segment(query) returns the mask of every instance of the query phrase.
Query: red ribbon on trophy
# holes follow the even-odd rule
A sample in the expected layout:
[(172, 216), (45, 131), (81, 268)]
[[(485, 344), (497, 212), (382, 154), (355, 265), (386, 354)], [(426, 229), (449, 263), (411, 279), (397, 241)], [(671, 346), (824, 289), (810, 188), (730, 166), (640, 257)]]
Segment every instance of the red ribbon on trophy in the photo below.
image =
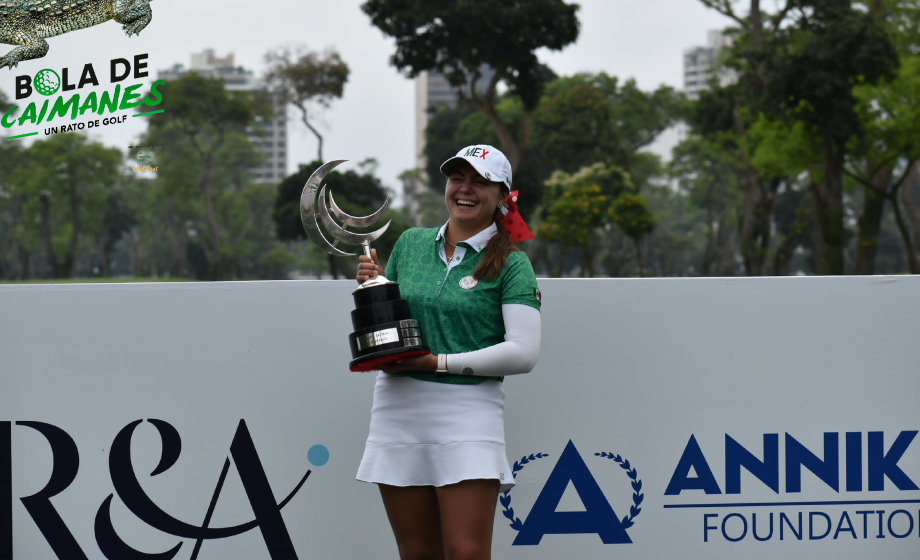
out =
[(529, 240), (536, 237), (529, 228), (517, 209), (517, 200), (519, 191), (515, 190), (510, 192), (506, 205), (500, 209), (503, 216), (500, 221), (512, 242), (517, 242)]

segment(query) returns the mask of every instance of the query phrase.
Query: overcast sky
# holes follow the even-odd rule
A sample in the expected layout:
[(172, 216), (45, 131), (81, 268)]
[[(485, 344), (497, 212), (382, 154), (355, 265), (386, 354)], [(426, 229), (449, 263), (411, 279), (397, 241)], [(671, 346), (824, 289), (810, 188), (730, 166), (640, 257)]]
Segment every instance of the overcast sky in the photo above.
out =
[[(151, 3), (154, 19), (139, 36), (127, 38), (118, 23), (111, 22), (49, 39), (50, 51), (43, 59), (23, 62), (15, 70), (0, 69), (0, 86), (12, 100), (16, 75), (34, 75), (37, 70), (70, 68), (70, 74), (78, 76), (84, 64), (93, 62), (103, 89), (107, 89), (109, 60), (148, 52), (152, 80), (156, 71), (180, 62), (188, 68), (191, 54), (212, 47), (220, 57), (232, 52), (238, 64), (262, 74), (264, 52), (286, 43), (301, 43), (317, 50), (335, 46), (352, 71), (343, 97), (324, 115), (325, 159), (348, 159), (355, 163), (371, 156), (379, 160), (379, 174), (387, 185), (399, 191), (398, 174), (414, 166), (414, 82), (398, 74), (388, 61), (394, 50), (393, 41), (383, 36), (360, 10), (361, 0), (262, 0), (258, 2), (231, 0), (220, 2), (160, 0)], [(561, 52), (540, 52), (538, 57), (560, 75), (602, 71), (624, 78), (634, 77), (642, 89), (653, 89), (661, 84), (682, 88), (682, 53), (685, 48), (706, 43), (706, 30), (724, 27), (728, 21), (696, 0), (581, 0), (578, 15), (582, 27), (578, 41)], [(315, 157), (316, 144), (309, 132), (295, 120), (289, 126), (289, 172)], [(106, 127), (94, 134), (97, 139), (125, 150), (144, 129), (144, 118), (134, 118), (123, 124)], [(663, 151), (669, 142), (660, 142), (656, 149)], [(0, 45), (4, 54), (12, 47)]]

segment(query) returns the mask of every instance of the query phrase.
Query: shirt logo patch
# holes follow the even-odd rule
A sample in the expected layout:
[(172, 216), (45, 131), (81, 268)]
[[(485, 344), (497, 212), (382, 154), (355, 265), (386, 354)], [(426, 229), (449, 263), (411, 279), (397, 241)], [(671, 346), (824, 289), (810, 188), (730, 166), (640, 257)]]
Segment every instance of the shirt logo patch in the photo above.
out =
[(479, 281), (475, 277), (471, 275), (472, 276), (467, 276), (463, 278), (459, 281), (459, 286), (463, 289), (473, 289), (478, 285)]
[(542, 295), (541, 291), (537, 288), (533, 288), (533, 297), (535, 297), (541, 304), (542, 302)]

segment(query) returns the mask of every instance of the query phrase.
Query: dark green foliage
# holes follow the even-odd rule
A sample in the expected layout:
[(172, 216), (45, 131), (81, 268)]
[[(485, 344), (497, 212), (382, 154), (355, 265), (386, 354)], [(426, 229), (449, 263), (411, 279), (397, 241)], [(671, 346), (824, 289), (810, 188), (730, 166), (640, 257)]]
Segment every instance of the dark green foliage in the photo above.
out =
[(900, 52), (905, 55), (920, 55), (920, 4), (915, 0), (886, 0), (885, 5), (889, 10), (890, 25), (895, 44)]
[[(245, 92), (227, 90), (221, 80), (204, 77), (192, 72), (177, 80), (168, 82), (162, 87), (163, 101), (160, 106), (164, 112), (150, 117), (147, 139), (148, 143), (167, 146), (164, 171), (175, 179), (166, 183), (166, 190), (178, 188), (184, 201), (199, 201), (204, 210), (197, 232), (209, 264), (207, 279), (217, 280), (242, 276), (241, 256), (245, 248), (245, 238), (252, 225), (263, 221), (252, 210), (260, 196), (257, 188), (243, 190), (251, 182), (247, 169), (256, 164), (261, 156), (244, 136), (248, 127), (265, 107), (264, 98), (251, 96)], [(181, 223), (172, 223), (179, 236), (185, 236), (179, 231)], [(177, 259), (174, 269), (179, 270), (178, 262), (184, 260), (173, 252)], [(225, 165), (220, 157), (225, 153), (229, 162)]]
[(513, 176), (513, 189), (519, 190), (518, 209), (525, 220), (529, 220), (543, 199), (544, 183), (553, 170), (539, 150), (535, 149), (525, 154)]
[[(125, 228), (110, 213), (113, 209), (110, 205), (119, 176), (120, 152), (89, 140), (86, 136), (73, 133), (51, 135), (47, 140), (37, 141), (23, 151), (23, 159), (2, 165), (12, 172), (0, 185), (9, 195), (8, 203), (0, 197), (0, 222), (5, 214), (20, 251), (42, 250), (49, 270), (39, 270), (39, 275), (44, 276), (48, 273), (55, 278), (67, 278), (72, 276), (76, 262), (87, 240), (102, 241), (105, 246), (104, 236), (110, 231), (119, 235)], [(19, 274), (24, 277), (29, 274), (28, 266), (20, 262)], [(7, 153), (20, 151), (14, 148), (6, 149)]]
[(27, 239), (17, 231), (26, 197), (14, 180), (18, 170), (26, 166), (27, 162), (24, 156), (24, 151), (20, 143), (0, 140), (0, 279), (25, 279), (29, 272), (24, 269), (23, 256), (30, 254)]
[(255, 115), (253, 105), (244, 91), (226, 91), (221, 80), (204, 77), (192, 72), (178, 80), (165, 83), (159, 89), (164, 99), (158, 107), (165, 112), (150, 116), (150, 128), (157, 128), (176, 122), (190, 138), (197, 149), (203, 144), (219, 141), (228, 130), (243, 130), (252, 120)]
[(599, 85), (607, 94), (607, 98), (611, 105), (613, 118), (618, 131), (623, 149), (630, 153), (636, 153), (651, 144), (661, 133), (684, 117), (687, 110), (687, 103), (683, 94), (668, 86), (660, 86), (654, 91), (646, 92), (639, 89), (634, 79), (628, 79), (618, 87), (618, 80), (602, 73), (598, 75)]
[(534, 116), (534, 129), (535, 145), (539, 148), (551, 170), (557, 169), (571, 173), (596, 162), (613, 163), (624, 159), (620, 152), (620, 140), (612, 119), (612, 111), (603, 91), (587, 83), (581, 83), (544, 101)]
[(774, 215), (775, 223), (777, 230), (785, 232), (791, 231), (795, 222), (797, 215), (797, 211), (808, 195), (808, 191), (804, 189), (796, 191), (790, 191), (788, 195), (780, 198), (777, 203)]
[(874, 84), (894, 77), (899, 64), (899, 58), (890, 36), (873, 14), (857, 10), (849, 0), (815, 0), (802, 3), (795, 25), (788, 29), (779, 55), (772, 59), (767, 76), (765, 110), (776, 118), (793, 119), (804, 123), (816, 132), (816, 144), (821, 147), (822, 161), (821, 174), (814, 177), (811, 186), (815, 198), (814, 211), (823, 242), (816, 260), (816, 272), (823, 274), (843, 274), (845, 265), (844, 252), (848, 236), (844, 223), (843, 176), (847, 144), (865, 133), (856, 109), (857, 101), (852, 88), (859, 83)]
[(604, 97), (607, 102), (610, 124), (614, 129), (619, 145), (621, 157), (637, 152), (652, 143), (659, 134), (685, 116), (689, 110), (685, 97), (679, 92), (668, 86), (662, 86), (651, 92), (646, 92), (639, 89), (634, 79), (629, 79), (621, 83), (620, 79), (602, 72), (597, 74), (581, 73), (574, 76), (561, 78), (549, 84), (543, 102), (559, 97), (564, 98), (574, 90), (582, 88), (586, 85), (591, 86)]
[(107, 197), (106, 204), (106, 208), (103, 220), (102, 228), (104, 233), (103, 244), (104, 254), (111, 254), (115, 244), (129, 231), (138, 223), (134, 211), (127, 205), (123, 193), (119, 191), (114, 191)]
[[(498, 140), (496, 147), (503, 150), (514, 171), (533, 148), (530, 123), (531, 115), (540, 102), (545, 84), (556, 76), (537, 60), (536, 51), (542, 48), (558, 50), (575, 41), (578, 35), (577, 5), (570, 5), (561, 0), (520, 0), (512, 3), (481, 0), (448, 1), (410, 0), (369, 0), (361, 6), (374, 25), (396, 40), (397, 49), (391, 60), (392, 64), (410, 76), (434, 69), (444, 75), (454, 88), (459, 102), (480, 111), (487, 119)], [(508, 86), (506, 95), (519, 103), (517, 122), (508, 122), (498, 106), (498, 82)], [(487, 81), (482, 79), (484, 67), (493, 76)]]
[[(495, 146), (499, 146), (499, 141), (486, 116), (480, 112), (473, 112), (461, 120), (453, 136), (453, 145), (457, 148), (449, 155), (453, 156), (462, 147), (477, 144), (483, 144)], [(512, 111), (519, 107), (520, 103), (510, 100), (504, 100), (498, 105), (503, 117), (517, 133), (520, 126), (520, 116), (519, 111)]]
[(735, 248), (731, 234), (738, 229), (743, 198), (738, 185), (740, 170), (740, 165), (734, 153), (725, 149), (723, 144), (698, 136), (687, 139), (673, 149), (673, 159), (669, 166), (672, 177), (676, 180), (681, 193), (689, 204), (701, 211), (697, 217), (697, 226), (705, 241), (701, 257), (693, 266), (700, 275), (734, 275)]
[(573, 42), (578, 37), (579, 25), (576, 15), (578, 7), (559, 0), (519, 0), (515, 2), (497, 2), (486, 0), (368, 0), (361, 8), (371, 19), (372, 23), (387, 35), (396, 38), (397, 50), (390, 60), (394, 66), (413, 77), (423, 70), (437, 70), (445, 75), (454, 86), (461, 87), (480, 66), (487, 65), (497, 71), (530, 110), (537, 106), (546, 78), (534, 52), (541, 48), (558, 50)]
[[(436, 190), (443, 188), (444, 184), (439, 168), (442, 163), (456, 154), (458, 150), (466, 145), (457, 140), (456, 136), (461, 123), (473, 114), (480, 115), (472, 109), (462, 105), (455, 108), (442, 105), (430, 109), (430, 115), (425, 134), (426, 139), (424, 152), (426, 163), (425, 170), (430, 180), (430, 186)], [(489, 144), (490, 138), (484, 138), (470, 142)]]
[(540, 97), (544, 90), (545, 85), (558, 79), (558, 75), (549, 67), (538, 62), (536, 66), (529, 66), (524, 70), (519, 73), (511, 71), (512, 79), (505, 79), (509, 86), (508, 95), (515, 98), (520, 99), (527, 111), (534, 111), (540, 102)]
[(695, 132), (707, 138), (713, 138), (722, 133), (733, 133), (735, 129), (735, 111), (739, 103), (737, 86), (732, 85), (702, 92), (698, 101), (692, 105), (690, 113), (690, 122)]
[(852, 87), (859, 83), (875, 83), (893, 78), (899, 65), (899, 58), (891, 38), (880, 24), (869, 14), (855, 10), (850, 0), (813, 0), (802, 4), (805, 8), (785, 39), (780, 56), (776, 57), (769, 70), (767, 88), (771, 108), (777, 117), (792, 111), (795, 116), (820, 130), (821, 135), (841, 145), (861, 130), (860, 121), (854, 109), (856, 102)]
[(122, 157), (119, 151), (90, 140), (84, 135), (67, 133), (36, 141), (26, 149), (20, 142), (0, 142), (0, 278), (24, 280), (30, 278), (64, 278), (90, 275), (109, 276), (113, 249), (135, 223), (133, 210), (126, 204), (123, 189), (128, 178), (121, 173)]
[(210, 266), (209, 260), (206, 252), (200, 240), (196, 239), (188, 242), (187, 247), (187, 264), (190, 275), (197, 280), (206, 280)]
[[(899, 153), (878, 158), (866, 154), (866, 146), (878, 146), (880, 138), (904, 127), (903, 112), (885, 110), (882, 125), (874, 127), (866, 107), (881, 107), (882, 101), (866, 104), (866, 87), (886, 84), (895, 77), (899, 64), (898, 49), (904, 50), (918, 25), (912, 25), (910, 2), (895, 0), (856, 2), (849, 0), (796, 0), (777, 4), (771, 14), (760, 1), (751, 0), (745, 16), (735, 11), (738, 3), (731, 0), (700, 0), (704, 4), (730, 18), (736, 27), (726, 30), (733, 43), (722, 50), (710, 93), (704, 93), (690, 114), (694, 132), (732, 157), (742, 206), (733, 210), (737, 224), (736, 234), (747, 275), (788, 274), (795, 249), (812, 241), (813, 271), (818, 274), (844, 274), (847, 262), (857, 261), (857, 273), (870, 273), (873, 251), (862, 251), (875, 242), (860, 242), (859, 258), (848, 255), (851, 235), (844, 217), (857, 210), (848, 206), (844, 176), (847, 162), (859, 157), (867, 158), (865, 169), (877, 170), (862, 178), (864, 183), (878, 182), (870, 188), (887, 189), (885, 174), (898, 163)], [(878, 238), (868, 225), (879, 226), (881, 204), (864, 205), (859, 227), (864, 237)], [(717, 86), (726, 77), (732, 77), (733, 86)], [(887, 92), (878, 98), (892, 100), (899, 96)], [(867, 196), (864, 200), (878, 202), (877, 197)], [(724, 247), (734, 252), (734, 241)], [(701, 166), (699, 176), (709, 173)], [(863, 88), (862, 100), (855, 94)], [(786, 212), (781, 220), (775, 212)]]

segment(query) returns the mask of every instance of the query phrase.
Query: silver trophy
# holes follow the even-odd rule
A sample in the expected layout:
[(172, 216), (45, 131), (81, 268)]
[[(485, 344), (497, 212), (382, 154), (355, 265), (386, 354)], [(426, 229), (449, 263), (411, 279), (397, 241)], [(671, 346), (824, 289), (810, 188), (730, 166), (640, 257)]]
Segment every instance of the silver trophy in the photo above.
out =
[[(411, 318), (408, 303), (400, 297), (398, 284), (379, 275), (362, 283), (353, 293), (356, 308), (351, 314), (354, 331), (349, 337), (353, 360), (349, 364), (350, 371), (369, 371), (394, 362), (402, 358), (431, 353), (424, 344), (417, 321)], [(306, 182), (300, 200), (301, 220), (307, 235), (317, 246), (334, 256), (355, 256), (336, 248), (340, 242), (347, 245), (361, 245), (366, 256), (371, 257), (370, 243), (382, 236), (389, 226), (389, 221), (380, 229), (367, 233), (349, 232), (344, 226), (367, 227), (379, 220), (388, 208), (389, 197), (374, 214), (361, 217), (350, 216), (337, 206), (330, 190), (328, 206), (326, 202), (326, 186), (319, 186), (330, 171), (347, 160), (334, 160), (321, 165)], [(330, 243), (319, 228), (319, 221), (336, 241)], [(344, 225), (339, 225), (332, 217), (331, 213)]]

